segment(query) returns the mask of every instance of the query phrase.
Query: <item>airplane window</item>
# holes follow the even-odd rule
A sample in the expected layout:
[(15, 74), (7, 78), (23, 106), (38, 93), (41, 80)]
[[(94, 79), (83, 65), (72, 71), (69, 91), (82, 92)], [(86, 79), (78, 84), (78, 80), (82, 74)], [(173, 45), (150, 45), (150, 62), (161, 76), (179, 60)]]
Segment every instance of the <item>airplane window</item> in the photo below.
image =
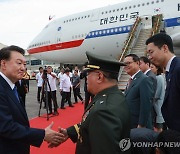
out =
[(83, 33), (81, 36), (84, 37)]
[(104, 35), (106, 32), (104, 29), (103, 31)]
[(125, 7), (125, 11), (127, 8), (128, 7)]
[(119, 28), (119, 31), (122, 31), (122, 28)]
[(156, 3), (159, 3), (159, 0), (157, 0)]
[(107, 30), (107, 33), (109, 33), (109, 30)]
[(161, 2), (164, 2), (164, 0), (161, 0)]
[(64, 22), (65, 24), (65, 21)]
[(105, 13), (107, 14), (109, 12), (106, 11)]
[(77, 18), (74, 19), (77, 20)]
[(149, 5), (149, 2), (147, 2), (147, 5)]
[(138, 4), (138, 7), (140, 7), (140, 4)]
[(104, 13), (105, 12), (102, 12), (102, 16)]
[(65, 21), (68, 22), (68, 20)]
[(80, 17), (77, 18), (80, 19)]
[(102, 31), (99, 31), (100, 36), (102, 33)]
[(112, 28), (111, 30), (112, 34), (114, 31)]
[(136, 8), (136, 5), (134, 5), (133, 8)]
[(97, 35), (98, 35), (98, 32), (94, 33)]
[(91, 15), (88, 15), (88, 19), (90, 16)]
[(74, 21), (74, 18), (71, 20)]
[(123, 27), (124, 32), (126, 29), (126, 27)]
[(121, 12), (123, 9), (124, 8), (121, 8)]
[(92, 32), (92, 35), (94, 35), (94, 32)]
[(83, 17), (80, 18), (83, 19)]
[(129, 6), (129, 9), (131, 9), (131, 6)]
[(69, 22), (71, 22), (71, 19), (69, 19)]
[(87, 16), (83, 17), (86, 18), (86, 17)]
[(119, 31), (117, 30), (119, 29), (115, 28), (115, 32)]
[(130, 30), (130, 28), (132, 27), (128, 26), (128, 30)]
[(115, 10), (112, 11), (115, 12)]
[(91, 33), (87, 34), (90, 36), (91, 36)]
[(119, 9), (116, 10), (119, 11)]
[(154, 4), (154, 1), (150, 2), (153, 4)]
[(111, 13), (111, 10), (108, 12)]
[(77, 36), (80, 38), (80, 35)]
[(146, 5), (144, 4), (143, 2), (142, 6)]

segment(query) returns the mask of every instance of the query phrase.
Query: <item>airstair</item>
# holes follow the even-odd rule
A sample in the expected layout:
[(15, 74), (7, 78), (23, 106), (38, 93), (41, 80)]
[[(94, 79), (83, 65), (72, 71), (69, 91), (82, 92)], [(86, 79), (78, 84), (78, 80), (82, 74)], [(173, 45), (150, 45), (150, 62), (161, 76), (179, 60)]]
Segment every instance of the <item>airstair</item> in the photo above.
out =
[[(126, 41), (123, 50), (122, 48), (122, 53), (120, 56), (119, 61), (123, 62), (126, 55), (130, 54), (131, 53), (138, 55), (139, 57), (144, 56), (146, 56), (146, 47), (145, 43), (147, 39), (157, 33), (159, 33), (161, 27), (162, 21), (162, 14), (154, 16), (153, 17), (151, 16), (138, 17), (135, 22), (130, 32)], [(127, 83), (130, 77), (124, 70), (124, 67), (121, 67), (119, 75), (119, 90), (120, 88), (123, 92), (125, 90)]]

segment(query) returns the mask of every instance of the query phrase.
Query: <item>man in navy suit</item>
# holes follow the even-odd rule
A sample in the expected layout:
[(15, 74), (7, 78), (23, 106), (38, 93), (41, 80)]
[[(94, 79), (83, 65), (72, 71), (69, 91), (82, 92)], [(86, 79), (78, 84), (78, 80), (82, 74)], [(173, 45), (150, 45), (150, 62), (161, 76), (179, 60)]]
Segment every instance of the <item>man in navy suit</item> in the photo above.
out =
[(180, 59), (175, 56), (174, 53), (172, 40), (170, 36), (164, 33), (160, 33), (151, 37), (146, 41), (147, 49), (147, 53), (149, 57), (149, 59), (157, 66), (159, 66), (166, 69), (166, 79), (167, 83), (164, 101), (162, 108), (162, 112), (166, 125), (167, 123), (168, 128), (178, 131), (180, 131)]
[(34, 146), (39, 147), (44, 140), (48, 142), (57, 143), (60, 137), (60, 133), (56, 132), (51, 129), (52, 124), (48, 126), (45, 130), (42, 129), (30, 128), (28, 118), (24, 106), (22, 105), (22, 101), (18, 96), (17, 91), (15, 86), (15, 82), (22, 79), (26, 66), (26, 61), (23, 55), (24, 55), (25, 51), (21, 48), (16, 46), (9, 46), (0, 50), (0, 153), (5, 154), (29, 154), (30, 150), (30, 145)]

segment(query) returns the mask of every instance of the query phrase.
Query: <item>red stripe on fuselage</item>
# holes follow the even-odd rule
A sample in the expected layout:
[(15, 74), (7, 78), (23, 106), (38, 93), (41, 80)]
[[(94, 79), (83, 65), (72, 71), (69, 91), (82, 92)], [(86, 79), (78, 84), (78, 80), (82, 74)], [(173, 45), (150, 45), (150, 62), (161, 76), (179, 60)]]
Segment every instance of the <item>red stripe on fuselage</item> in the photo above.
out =
[(28, 53), (31, 54), (39, 53), (44, 52), (55, 50), (57, 50), (69, 48), (77, 47), (81, 45), (84, 40), (83, 38), (83, 40), (79, 40), (67, 42), (59, 43), (45, 46), (29, 49), (28, 48)]

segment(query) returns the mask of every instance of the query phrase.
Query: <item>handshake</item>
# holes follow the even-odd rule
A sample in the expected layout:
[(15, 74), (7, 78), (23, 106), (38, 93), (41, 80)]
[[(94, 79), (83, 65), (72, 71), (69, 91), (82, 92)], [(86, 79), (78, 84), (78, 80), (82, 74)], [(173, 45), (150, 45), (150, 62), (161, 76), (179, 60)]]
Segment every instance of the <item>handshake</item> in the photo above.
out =
[(65, 142), (68, 138), (67, 130), (63, 128), (58, 128), (58, 132), (55, 131), (51, 129), (54, 123), (52, 122), (49, 126), (45, 128), (45, 134), (44, 141), (45, 141), (49, 144), (48, 147), (51, 148), (59, 146), (61, 143)]

